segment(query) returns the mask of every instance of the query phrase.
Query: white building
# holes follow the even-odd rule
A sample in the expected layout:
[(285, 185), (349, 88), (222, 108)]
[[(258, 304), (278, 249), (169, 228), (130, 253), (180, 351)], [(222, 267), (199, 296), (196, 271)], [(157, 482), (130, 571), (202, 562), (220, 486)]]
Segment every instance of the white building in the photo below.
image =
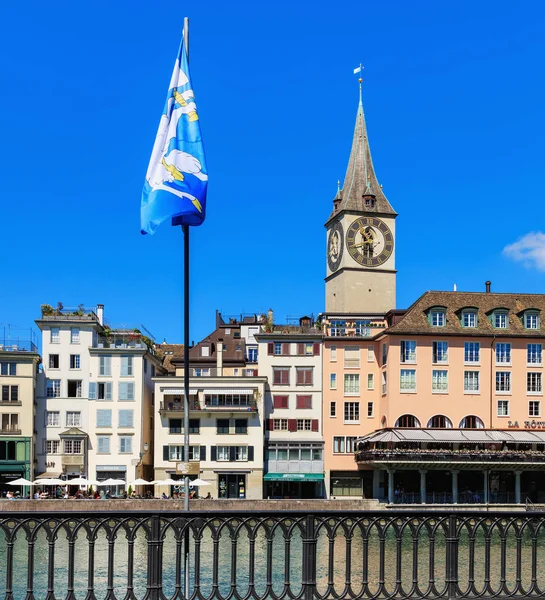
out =
[(309, 318), (303, 317), (298, 326), (268, 326), (269, 332), (256, 335), (259, 344), (259, 375), (268, 379), (265, 395), (266, 428), (265, 497), (276, 498), (324, 498), (324, 476), (322, 418), (322, 381), (321, 332), (314, 327)]

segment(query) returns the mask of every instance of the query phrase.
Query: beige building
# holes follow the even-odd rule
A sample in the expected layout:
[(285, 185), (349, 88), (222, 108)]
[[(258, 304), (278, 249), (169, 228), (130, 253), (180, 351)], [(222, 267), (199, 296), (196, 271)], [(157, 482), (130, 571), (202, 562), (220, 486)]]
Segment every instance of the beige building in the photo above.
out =
[(35, 445), (34, 426), (36, 380), (40, 358), (35, 344), (29, 340), (23, 341), (17, 338), (3, 341), (0, 346), (0, 493), (14, 489), (7, 485), (8, 482), (21, 477), (32, 480), (34, 476), (34, 449)]

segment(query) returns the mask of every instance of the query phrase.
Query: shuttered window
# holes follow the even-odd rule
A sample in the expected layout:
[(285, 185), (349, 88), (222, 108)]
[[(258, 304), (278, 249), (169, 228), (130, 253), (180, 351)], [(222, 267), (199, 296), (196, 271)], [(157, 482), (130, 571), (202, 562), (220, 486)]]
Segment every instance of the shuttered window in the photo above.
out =
[(300, 396), (298, 395), (296, 398), (296, 408), (299, 409), (311, 409), (312, 407), (312, 396), (308, 395)]

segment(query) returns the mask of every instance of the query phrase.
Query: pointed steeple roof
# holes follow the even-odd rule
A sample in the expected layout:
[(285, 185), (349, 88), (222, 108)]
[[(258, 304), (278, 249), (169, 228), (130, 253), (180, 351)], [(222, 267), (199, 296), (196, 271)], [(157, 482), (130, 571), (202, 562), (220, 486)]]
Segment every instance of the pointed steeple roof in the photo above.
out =
[[(397, 214), (386, 198), (378, 181), (374, 170), (368, 138), (363, 107), (361, 87), (360, 82), (360, 95), (350, 156), (342, 190), (338, 192), (334, 202), (334, 209), (331, 218), (343, 210), (395, 215)], [(365, 205), (364, 197), (375, 197), (374, 206)]]

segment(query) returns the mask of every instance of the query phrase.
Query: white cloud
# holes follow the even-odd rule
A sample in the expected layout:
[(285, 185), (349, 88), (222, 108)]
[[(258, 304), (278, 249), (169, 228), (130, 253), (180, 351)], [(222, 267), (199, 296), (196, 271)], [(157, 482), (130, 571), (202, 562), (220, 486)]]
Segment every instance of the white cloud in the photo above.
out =
[(545, 233), (539, 232), (530, 232), (515, 242), (506, 246), (502, 252), (505, 256), (517, 262), (522, 262), (526, 267), (535, 268), (541, 271), (545, 271)]

